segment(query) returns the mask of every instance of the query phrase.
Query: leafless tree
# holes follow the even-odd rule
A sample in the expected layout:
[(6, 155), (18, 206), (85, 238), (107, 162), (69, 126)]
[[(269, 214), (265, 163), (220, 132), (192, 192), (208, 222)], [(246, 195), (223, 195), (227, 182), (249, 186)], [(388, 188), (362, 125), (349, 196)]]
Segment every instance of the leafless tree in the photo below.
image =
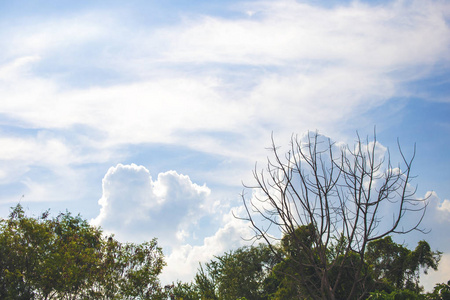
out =
[[(281, 239), (274, 234), (274, 229), (279, 229), (285, 242), (287, 237), (291, 246), (301, 254), (289, 256), (299, 276), (292, 276), (310, 297), (316, 299), (336, 299), (337, 290), (341, 287), (344, 281), (349, 282), (349, 269), (351, 273), (351, 283), (346, 294), (347, 299), (363, 298), (367, 289), (368, 269), (364, 264), (364, 255), (369, 242), (391, 234), (403, 234), (416, 230), (421, 230), (419, 226), (426, 211), (427, 199), (415, 198), (416, 188), (411, 186), (411, 167), (415, 154), (415, 147), (411, 158), (407, 159), (398, 142), (401, 161), (395, 168), (391, 163), (389, 151), (377, 142), (375, 133), (372, 139), (361, 139), (359, 134), (353, 147), (337, 144), (317, 133), (308, 132), (305, 137), (292, 136), (289, 151), (282, 155), (272, 136), (272, 158), (268, 158), (266, 168), (260, 171), (255, 166), (254, 177), (257, 184), (244, 187), (252, 191), (251, 195), (243, 194), (242, 198), (246, 211), (244, 219), (249, 221), (255, 234), (253, 238), (264, 240), (276, 253)], [(405, 215), (418, 213), (413, 224), (405, 222)], [(307, 239), (298, 229), (303, 227), (303, 232), (307, 232)]]

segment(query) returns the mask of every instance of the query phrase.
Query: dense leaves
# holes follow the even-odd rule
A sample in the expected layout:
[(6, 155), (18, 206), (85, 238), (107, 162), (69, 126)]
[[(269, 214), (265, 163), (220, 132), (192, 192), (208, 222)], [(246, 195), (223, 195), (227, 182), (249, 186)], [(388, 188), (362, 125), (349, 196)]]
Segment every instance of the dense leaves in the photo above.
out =
[(264, 286), (266, 278), (275, 261), (273, 255), (268, 247), (262, 245), (255, 247), (246, 247), (237, 249), (237, 250), (228, 252), (221, 256), (217, 256), (214, 260), (205, 264), (205, 267), (201, 266), (195, 280), (198, 287), (199, 293), (202, 299), (233, 299), (244, 298), (249, 300), (256, 299), (264, 299), (266, 292)]
[[(359, 261), (359, 255), (355, 254), (342, 255), (339, 249), (344, 243), (337, 240), (329, 250), (324, 262), (319, 255), (308, 255), (315, 252), (314, 245), (310, 244), (313, 231), (311, 226), (304, 226), (296, 229), (295, 236), (285, 236), (275, 250), (277, 255), (266, 245), (240, 248), (217, 257), (203, 266), (201, 265), (195, 278), (195, 283), (188, 285), (191, 297), (186, 293), (174, 293), (181, 299), (240, 299), (254, 300), (259, 299), (309, 299), (321, 283), (321, 274), (316, 273), (312, 267), (308, 269), (308, 265), (329, 264), (327, 275), (330, 281), (336, 282), (336, 276), (341, 276), (340, 285), (335, 289), (335, 294), (338, 299), (346, 298), (354, 285), (356, 269), (371, 275), (363, 282), (354, 291), (354, 298), (387, 299), (445, 299), (449, 292), (448, 285), (438, 285), (433, 294), (421, 294), (422, 290), (418, 283), (420, 271), (428, 268), (437, 269), (440, 256), (440, 252), (433, 252), (427, 242), (421, 241), (414, 250), (410, 250), (404, 246), (393, 242), (389, 236), (369, 243), (364, 262)], [(303, 241), (302, 245), (308, 245), (308, 251), (295, 246), (298, 239)], [(303, 260), (305, 268), (299, 269), (294, 260)], [(298, 280), (299, 276), (308, 277), (302, 281)], [(323, 299), (330, 299), (325, 295)], [(331, 261), (337, 264), (331, 265)]]
[(121, 243), (117, 241), (112, 237), (104, 238), (100, 229), (90, 226), (88, 222), (79, 216), (73, 216), (69, 213), (62, 213), (50, 220), (48, 211), (38, 218), (27, 217), (21, 205), (17, 205), (12, 211), (8, 219), (0, 220), (0, 299), (154, 299), (162, 296), (158, 278), (164, 264), (162, 252), (155, 240), (141, 244)]
[(402, 245), (397, 244), (392, 241), (391, 237), (387, 237), (369, 243), (366, 258), (367, 262), (373, 271), (373, 275), (376, 289), (390, 291), (397, 289), (407, 289), (418, 292), (421, 290), (419, 283), (419, 273), (422, 268), (426, 273), (428, 268), (437, 269), (440, 256), (440, 252), (433, 252), (426, 241), (420, 241), (414, 251), (410, 250)]
[[(22, 206), (18, 205), (12, 210), (8, 219), (0, 220), (0, 299), (168, 299), (215, 299), (219, 300), (238, 299), (254, 300), (285, 299), (308, 299), (322, 281), (321, 276), (309, 265), (326, 265), (328, 279), (335, 282), (337, 276), (343, 276), (335, 292), (336, 298), (344, 298), (354, 286), (355, 270), (360, 270), (371, 275), (354, 292), (355, 298), (384, 299), (450, 299), (450, 283), (437, 285), (432, 293), (424, 294), (419, 285), (419, 273), (428, 268), (437, 269), (440, 253), (432, 250), (427, 242), (421, 241), (413, 251), (396, 243), (389, 236), (369, 242), (363, 263), (359, 255), (351, 253), (344, 255), (341, 250), (346, 241), (336, 241), (327, 249), (325, 257), (319, 255), (314, 243), (315, 231), (312, 225), (298, 227), (292, 235), (285, 235), (279, 244), (270, 246), (263, 244), (229, 251), (200, 266), (192, 284), (180, 282), (161, 288), (158, 278), (164, 265), (163, 255), (155, 240), (139, 244), (121, 243), (111, 236), (103, 237), (101, 229), (90, 226), (88, 222), (80, 217), (65, 213), (50, 219), (48, 212), (37, 218), (25, 216)], [(300, 270), (295, 262), (299, 260), (305, 262)], [(301, 282), (298, 277), (305, 278)]]
[(432, 293), (428, 294), (427, 297), (428, 295), (427, 299), (434, 300), (450, 300), (450, 280), (446, 283), (441, 283), (436, 285)]

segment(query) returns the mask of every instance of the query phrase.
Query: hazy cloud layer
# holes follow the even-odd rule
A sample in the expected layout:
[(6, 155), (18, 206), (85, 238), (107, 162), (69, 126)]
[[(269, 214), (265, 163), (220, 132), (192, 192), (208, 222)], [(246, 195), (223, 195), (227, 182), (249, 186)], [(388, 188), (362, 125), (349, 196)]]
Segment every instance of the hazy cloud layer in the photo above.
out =
[[(14, 120), (40, 128), (66, 128), (79, 123), (105, 132), (105, 143), (154, 142), (182, 143), (198, 149), (229, 154), (230, 150), (213, 146), (221, 141), (221, 136), (199, 135), (200, 144), (183, 138), (183, 132), (239, 132), (244, 140), (270, 129), (290, 133), (293, 128), (331, 128), (336, 124), (380, 105), (392, 97), (407, 94), (401, 84), (429, 75), (437, 64), (447, 64), (450, 41), (450, 30), (445, 18), (449, 11), (448, 5), (439, 2), (405, 1), (375, 7), (360, 3), (329, 9), (293, 1), (248, 3), (242, 10), (242, 16), (231, 20), (218, 17), (200, 16), (166, 28), (135, 30), (126, 26), (114, 13), (96, 12), (66, 19), (54, 19), (35, 26), (21, 26), (13, 31), (14, 43), (4, 45), (13, 55), (4, 56), (0, 72), (0, 92), (10, 100), (1, 103), (0, 110)], [(77, 81), (99, 70), (113, 74), (125, 74), (121, 84), (100, 84), (94, 79), (91, 84), (77, 87)], [(86, 58), (85, 48), (89, 50), (89, 59), (81, 64), (85, 70), (78, 70), (70, 61)], [(119, 42), (113, 33), (117, 28), (126, 33)], [(52, 59), (59, 61), (59, 66), (43, 68)], [(73, 68), (80, 78), (70, 78), (69, 68)], [(254, 11), (250, 17), (243, 12)]]

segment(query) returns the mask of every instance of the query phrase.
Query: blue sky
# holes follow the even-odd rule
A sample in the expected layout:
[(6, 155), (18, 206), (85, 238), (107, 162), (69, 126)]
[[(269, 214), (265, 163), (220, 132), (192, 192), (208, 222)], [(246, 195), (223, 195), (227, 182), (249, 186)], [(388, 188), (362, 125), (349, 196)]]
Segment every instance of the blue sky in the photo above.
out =
[(292, 133), (301, 134), (316, 130), (338, 142), (353, 143), (356, 130), (362, 135), (371, 134), (375, 125), (379, 142), (390, 149), (394, 162), (399, 158), (396, 154), (397, 136), (407, 154), (417, 143), (417, 154), (413, 170), (419, 198), (433, 191), (426, 227), (434, 230), (427, 236), (414, 234), (406, 241), (428, 239), (433, 247), (445, 252), (440, 271), (423, 279), (428, 288), (435, 282), (449, 280), (450, 239), (445, 230), (450, 224), (450, 176), (447, 170), (450, 165), (450, 97), (450, 5), (444, 1), (170, 1), (0, 1), (0, 186), (0, 216), (6, 217), (10, 208), (20, 200), (33, 215), (50, 208), (54, 212), (68, 210), (81, 215), (123, 240), (142, 241), (157, 237), (164, 248), (168, 263), (163, 280), (190, 280), (199, 263), (245, 243), (240, 237), (248, 234), (248, 226), (232, 217), (231, 210), (240, 211), (241, 182), (251, 182), (255, 161), (264, 162), (272, 131), (279, 146), (287, 146)]

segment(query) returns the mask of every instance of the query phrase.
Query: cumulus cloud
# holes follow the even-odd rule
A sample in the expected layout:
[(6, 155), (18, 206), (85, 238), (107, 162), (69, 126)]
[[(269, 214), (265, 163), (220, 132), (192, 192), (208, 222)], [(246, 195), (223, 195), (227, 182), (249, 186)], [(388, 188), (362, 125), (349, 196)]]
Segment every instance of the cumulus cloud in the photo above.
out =
[(207, 210), (208, 205), (207, 201), (210, 191), (205, 185), (201, 186), (191, 182), (190, 178), (185, 175), (181, 175), (174, 171), (169, 171), (158, 175), (157, 179), (153, 180), (148, 170), (143, 166), (119, 164), (115, 167), (111, 167), (102, 180), (103, 195), (99, 201), (100, 213), (91, 223), (102, 226), (107, 232), (113, 232), (119, 239), (132, 241), (149, 240), (156, 236), (164, 245), (170, 246), (181, 243), (186, 237), (191, 235), (192, 227)]
[(427, 235), (421, 234), (412, 235), (405, 239), (410, 246), (415, 245), (420, 240), (426, 240), (430, 245), (433, 250), (437, 250), (443, 252), (443, 254), (437, 271), (429, 270), (428, 275), (421, 275), (421, 282), (427, 291), (431, 291), (436, 283), (446, 283), (450, 278), (450, 236), (448, 233), (450, 226), (450, 200), (446, 199), (441, 200), (441, 198), (434, 192), (429, 192), (424, 196), (428, 197), (429, 204), (427, 208), (427, 212), (421, 224), (430, 231)]
[(161, 278), (163, 282), (171, 282), (175, 280), (180, 280), (186, 282), (192, 281), (200, 263), (204, 263), (214, 259), (214, 256), (221, 255), (225, 252), (250, 243), (242, 238), (250, 236), (251, 233), (247, 223), (233, 218), (228, 217), (232, 215), (228, 212), (223, 219), (224, 225), (217, 229), (216, 234), (203, 238), (203, 244), (199, 245), (195, 245), (185, 244), (173, 249), (173, 250), (166, 258), (167, 266), (163, 271)]
[(421, 275), (421, 283), (424, 287), (425, 291), (432, 291), (436, 283), (447, 283), (450, 277), (450, 253), (444, 253), (441, 258), (439, 263), (439, 267), (437, 271), (432, 270), (428, 270), (428, 274)]
[[(427, 204), (425, 214), (421, 220), (419, 228), (422, 231), (413, 231), (405, 235), (396, 235), (395, 237), (398, 242), (404, 243), (409, 247), (415, 247), (420, 240), (426, 240), (434, 250), (438, 250), (446, 253), (450, 253), (450, 238), (447, 233), (450, 225), (450, 212), (449, 205), (450, 201), (447, 199), (442, 199), (434, 192), (428, 192), (421, 198), (425, 200)], [(403, 216), (401, 227), (405, 229), (418, 222), (422, 216), (422, 212), (409, 211)], [(391, 220), (389, 212), (385, 212), (387, 222)], [(422, 195), (415, 195), (418, 198)]]
[[(121, 240), (138, 242), (156, 237), (165, 252), (168, 265), (164, 270), (161, 280), (169, 282), (177, 279), (187, 281), (193, 279), (199, 263), (208, 261), (215, 256), (245, 244), (245, 238), (250, 236), (249, 228), (246, 223), (233, 217), (229, 206), (212, 201), (209, 188), (204, 185), (200, 186), (192, 182), (188, 176), (179, 174), (174, 171), (170, 171), (158, 174), (157, 179), (152, 178), (147, 168), (133, 164), (127, 165), (120, 164), (110, 168), (104, 177), (102, 182), (103, 194), (99, 202), (101, 207), (99, 215), (90, 222), (94, 225), (100, 226), (108, 233), (113, 233)], [(200, 228), (206, 224), (213, 228)]]
[(428, 204), (426, 213), (424, 218), (422, 222), (423, 227), (430, 232), (426, 235), (422, 235), (421, 238), (429, 241), (433, 248), (436, 248), (440, 251), (450, 253), (450, 237), (448, 234), (448, 229), (450, 226), (450, 201), (447, 199), (440, 200), (442, 199), (434, 192), (428, 192), (425, 196), (428, 200)]

